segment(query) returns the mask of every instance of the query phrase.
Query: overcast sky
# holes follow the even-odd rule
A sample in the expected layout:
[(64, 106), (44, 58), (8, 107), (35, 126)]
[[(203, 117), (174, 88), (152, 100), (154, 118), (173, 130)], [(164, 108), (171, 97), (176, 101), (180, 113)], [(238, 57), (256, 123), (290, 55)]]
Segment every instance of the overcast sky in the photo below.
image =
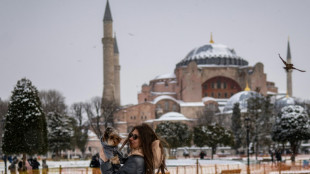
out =
[[(173, 72), (176, 64), (184, 58), (193, 48), (201, 46), (209, 42), (212, 31), (215, 43), (223, 44), (235, 49), (236, 53), (248, 62), (252, 66), (259, 62), (264, 63), (264, 70), (267, 75), (267, 81), (274, 81), (280, 92), (286, 91), (286, 76), (282, 63), (278, 57), (278, 52), (286, 59), (288, 36), (290, 40), (292, 61), (296, 67), (308, 71), (304, 73), (293, 71), (293, 96), (305, 99), (310, 99), (310, 58), (309, 53), (310, 33), (310, 1), (304, 0), (263, 0), (259, 1), (233, 0), (147, 0), (110, 0), (111, 11), (120, 54), (121, 76), (121, 104), (137, 104), (137, 94), (142, 84), (147, 83), (156, 76)], [(107, 0), (0, 0), (0, 99), (8, 100), (17, 81), (24, 77), (29, 78), (39, 90), (55, 89), (62, 93), (68, 105), (77, 102), (89, 101), (93, 96), (101, 96), (103, 89), (103, 48), (101, 42), (103, 35), (103, 16)]]

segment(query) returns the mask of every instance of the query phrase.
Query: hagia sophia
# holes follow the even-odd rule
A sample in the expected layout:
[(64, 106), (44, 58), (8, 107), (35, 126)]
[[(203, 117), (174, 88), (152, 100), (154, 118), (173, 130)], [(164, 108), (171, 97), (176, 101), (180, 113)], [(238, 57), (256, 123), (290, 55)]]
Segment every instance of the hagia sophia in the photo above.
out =
[[(148, 84), (143, 84), (138, 95), (138, 104), (125, 106), (115, 114), (114, 122), (119, 132), (126, 134), (134, 125), (142, 123), (149, 123), (154, 129), (161, 121), (178, 121), (183, 122), (189, 125), (195, 125), (200, 113), (208, 106), (212, 106), (216, 108), (219, 113), (223, 113), (227, 115), (231, 115), (233, 104), (246, 99), (255, 91), (263, 95), (274, 95), (278, 94), (278, 89), (273, 81), (267, 80), (267, 75), (264, 71), (264, 64), (258, 61), (254, 66), (250, 66), (248, 61), (244, 58), (240, 57), (234, 49), (222, 44), (214, 42), (211, 33), (211, 38), (204, 45), (195, 47), (189, 50), (188, 54), (178, 62), (176, 62), (174, 73), (170, 74), (157, 75), (154, 79), (150, 79)], [(104, 24), (103, 51), (104, 63), (104, 83), (103, 98), (116, 101), (120, 104), (120, 77), (119, 52), (116, 39), (113, 35), (113, 22), (109, 2), (107, 1), (103, 22)], [(288, 96), (292, 96), (291, 73), (288, 73)], [(290, 61), (290, 48), (288, 42), (288, 48), (287, 61)], [(246, 107), (241, 104), (240, 107)]]
[[(220, 116), (225, 118), (222, 121), (225, 127), (230, 128), (233, 105), (238, 102), (242, 113), (247, 107), (247, 99), (253, 95), (258, 93), (265, 96), (269, 95), (273, 96), (272, 101), (276, 108), (282, 108), (283, 106), (295, 104), (292, 92), (292, 71), (287, 72), (287, 94), (279, 93), (275, 83), (267, 79), (267, 75), (264, 71), (264, 66), (263, 62), (256, 62), (254, 66), (250, 66), (248, 61), (237, 54), (235, 49), (219, 43), (214, 42), (211, 34), (210, 40), (203, 45), (189, 48), (188, 54), (177, 62), (173, 73), (169, 74), (158, 74), (154, 79), (150, 79), (148, 83), (141, 85), (141, 91), (137, 94), (138, 104), (122, 106), (114, 115), (114, 125), (124, 139), (133, 126), (143, 123), (147, 123), (155, 129), (158, 124), (165, 121), (179, 122), (186, 123), (190, 128), (198, 124), (200, 114), (207, 108), (213, 108), (216, 112), (215, 117)], [(103, 48), (103, 75), (104, 85), (102, 98), (110, 100), (114, 100), (117, 104), (121, 104), (120, 83), (120, 73), (121, 67), (119, 63), (119, 51), (116, 38), (113, 34), (113, 21), (109, 1), (107, 1), (103, 20), (104, 32), (102, 40)], [(94, 154), (98, 152), (101, 146), (98, 137), (91, 131), (89, 131), (89, 141), (87, 145), (88, 153)], [(289, 64), (291, 61), (291, 56), (290, 45), (288, 41), (286, 60)], [(230, 153), (229, 148), (222, 150)]]

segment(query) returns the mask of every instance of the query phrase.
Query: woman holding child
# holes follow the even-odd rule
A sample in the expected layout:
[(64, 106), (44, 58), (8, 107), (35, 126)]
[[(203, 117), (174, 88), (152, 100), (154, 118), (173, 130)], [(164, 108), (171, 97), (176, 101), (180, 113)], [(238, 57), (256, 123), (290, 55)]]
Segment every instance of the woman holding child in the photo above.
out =
[(154, 174), (154, 171), (158, 168), (157, 173), (162, 172), (160, 173), (164, 174), (166, 168), (164, 150), (162, 145), (159, 139), (153, 130), (150, 126), (146, 124), (142, 124), (134, 127), (128, 136), (129, 144), (131, 151), (128, 157), (124, 159), (125, 158), (120, 157), (120, 161), (123, 162), (123, 166), (117, 171), (113, 168), (111, 164), (105, 156), (102, 148), (100, 154), (100, 168), (102, 174)]

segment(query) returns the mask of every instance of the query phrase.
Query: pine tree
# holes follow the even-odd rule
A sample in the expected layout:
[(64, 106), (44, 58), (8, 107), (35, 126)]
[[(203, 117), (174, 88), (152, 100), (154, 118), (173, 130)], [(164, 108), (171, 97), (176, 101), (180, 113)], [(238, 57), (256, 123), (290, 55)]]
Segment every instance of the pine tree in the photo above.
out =
[(30, 80), (24, 78), (19, 80), (13, 91), (8, 108), (8, 112), (6, 116), (6, 120), (3, 141), (3, 149), (4, 153), (9, 154), (23, 154), (23, 158), (25, 161), (26, 154), (32, 155), (37, 154), (45, 154), (47, 151), (47, 126), (44, 114), (41, 107), (41, 103), (38, 96), (38, 92), (35, 86), (33, 86)]
[(231, 129), (233, 133), (234, 137), (234, 145), (233, 147), (236, 151), (238, 155), (238, 148), (240, 148), (242, 143), (242, 135), (241, 114), (239, 106), (239, 103), (235, 103), (233, 109), (232, 117), (231, 120), (232, 120)]
[(60, 155), (61, 150), (66, 150), (71, 148), (71, 140), (70, 142), (72, 131), (73, 131), (70, 122), (69, 117), (64, 115), (58, 114), (60, 113), (49, 112), (48, 115), (48, 134), (49, 150), (55, 153), (57, 159)]
[(259, 118), (259, 125), (260, 125), (258, 137), (261, 146), (265, 146), (270, 147), (272, 143), (271, 132), (272, 134), (272, 123), (274, 122), (274, 118), (272, 115), (273, 110), (273, 106), (271, 103), (270, 96), (267, 96), (262, 99), (262, 111)]
[[(261, 143), (259, 135), (261, 127), (261, 124), (259, 120), (261, 116), (263, 99), (261, 95), (258, 93), (251, 93), (252, 96), (247, 100), (247, 113), (249, 117), (250, 125), (250, 137), (252, 137), (251, 140), (254, 143), (255, 147), (255, 156), (257, 160), (258, 156), (258, 155), (260, 144)], [(243, 124), (246, 125), (246, 124), (247, 123)]]

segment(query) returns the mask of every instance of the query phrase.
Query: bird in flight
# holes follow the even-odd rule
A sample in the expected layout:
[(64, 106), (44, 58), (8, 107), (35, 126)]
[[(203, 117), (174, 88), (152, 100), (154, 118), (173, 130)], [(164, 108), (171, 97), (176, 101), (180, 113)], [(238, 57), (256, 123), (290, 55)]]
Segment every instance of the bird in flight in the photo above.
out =
[(306, 71), (295, 68), (293, 64), (288, 63), (281, 58), (280, 53), (279, 56), (282, 61), (285, 65), (285, 67), (283, 67), (286, 71), (287, 72), (292, 69), (298, 70), (298, 71), (302, 72), (306, 72)]

